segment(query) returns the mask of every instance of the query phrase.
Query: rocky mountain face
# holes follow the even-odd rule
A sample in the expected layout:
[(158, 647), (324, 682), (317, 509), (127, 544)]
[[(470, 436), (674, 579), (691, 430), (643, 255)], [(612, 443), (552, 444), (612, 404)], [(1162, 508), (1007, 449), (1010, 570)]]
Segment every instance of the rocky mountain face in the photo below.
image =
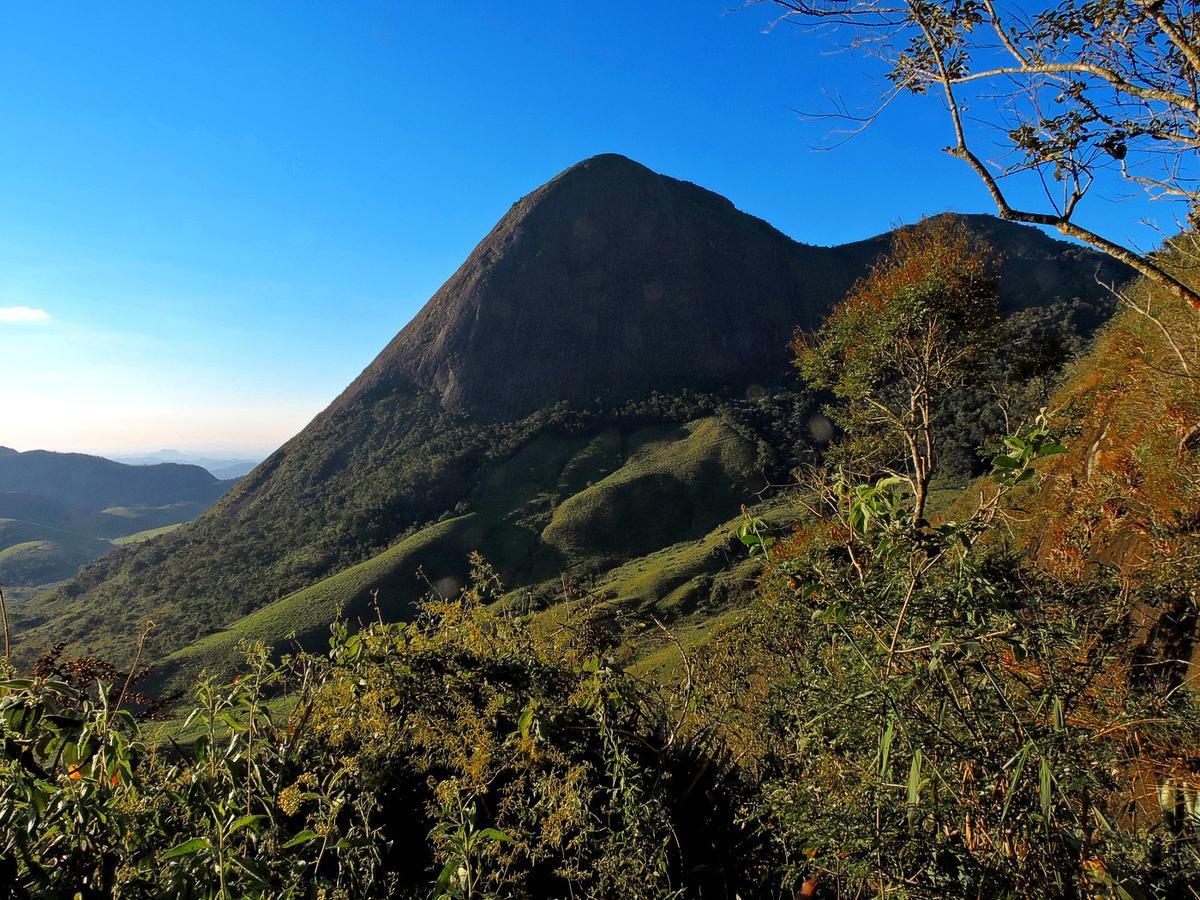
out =
[[(737, 388), (775, 375), (787, 362), (789, 339), (796, 328), (812, 328), (891, 243), (888, 235), (829, 249), (799, 244), (761, 220), (737, 210), (729, 200), (693, 184), (660, 175), (624, 157), (609, 154), (582, 161), (516, 203), (447, 282), (330, 409), (335, 412), (404, 380), (436, 392), (446, 406), (488, 420), (516, 418), (559, 401), (623, 400), (657, 391)], [(1127, 278), (1123, 268), (1096, 254), (1055, 241), (1037, 230), (984, 216), (958, 217), (1001, 253), (1003, 302), (1009, 310), (1038, 305), (1069, 290), (1097, 293), (1096, 276), (1109, 281)]]

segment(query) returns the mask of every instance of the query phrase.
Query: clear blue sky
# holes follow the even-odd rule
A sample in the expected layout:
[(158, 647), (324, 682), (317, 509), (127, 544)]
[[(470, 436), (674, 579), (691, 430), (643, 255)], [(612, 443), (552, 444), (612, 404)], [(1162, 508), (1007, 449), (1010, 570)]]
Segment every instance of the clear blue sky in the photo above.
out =
[[(801, 241), (826, 244), (859, 238), (940, 210), (991, 211), (982, 190), (961, 165), (937, 153), (947, 141), (945, 120), (934, 102), (903, 102), (867, 134), (832, 152), (817, 152), (831, 125), (797, 117), (794, 109), (826, 109), (825, 91), (845, 80), (854, 64), (791, 27), (764, 34), (765, 8), (726, 14), (739, 0), (620, 0), (588, 5), (549, 0), (406, 2), (8, 3), (0, 21), (0, 445), (111, 452), (160, 448), (266, 451), (291, 435), (333, 398), (405, 323), (516, 199), (580, 158), (611, 150), (717, 191)], [(1129, 209), (1099, 210), (1097, 222), (1119, 237), (1129, 233)], [(864, 100), (874, 90), (854, 76), (848, 102)]]

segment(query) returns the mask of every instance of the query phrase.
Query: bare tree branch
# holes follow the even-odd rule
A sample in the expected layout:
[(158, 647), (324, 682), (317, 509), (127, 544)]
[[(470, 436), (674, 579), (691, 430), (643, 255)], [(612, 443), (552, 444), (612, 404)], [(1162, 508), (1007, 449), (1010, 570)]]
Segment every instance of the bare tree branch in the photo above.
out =
[[(868, 115), (853, 118), (840, 109), (836, 115), (855, 122), (854, 134), (870, 126), (901, 91), (920, 95), (935, 89), (942, 95), (953, 132), (953, 143), (945, 152), (967, 164), (983, 184), (1002, 219), (1052, 228), (1115, 258), (1199, 311), (1200, 294), (1180, 278), (1169, 255), (1142, 252), (1080, 224), (1076, 217), (1099, 174), (1109, 172), (1156, 201), (1184, 204), (1189, 230), (1200, 226), (1200, 14), (1196, 3), (1138, 0), (1100, 6), (1081, 0), (1069, 0), (1028, 14), (1018, 8), (1002, 9), (998, 0), (877, 0), (750, 0), (750, 4), (769, 3), (783, 11), (778, 22), (819, 25), (845, 34), (842, 45), (884, 65), (891, 85)], [(1047, 209), (1021, 208), (1010, 202), (1006, 178), (1037, 177), (1047, 195)], [(1018, 158), (999, 167), (984, 160), (976, 149), (979, 128), (991, 129)], [(972, 105), (982, 101), (983, 115)]]

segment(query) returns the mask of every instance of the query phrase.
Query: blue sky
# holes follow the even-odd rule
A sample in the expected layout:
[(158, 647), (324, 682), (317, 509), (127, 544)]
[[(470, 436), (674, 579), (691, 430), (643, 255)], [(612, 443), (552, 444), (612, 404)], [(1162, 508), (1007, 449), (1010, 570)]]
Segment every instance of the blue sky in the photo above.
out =
[[(765, 8), (725, 14), (738, 0), (620, 0), (588, 5), (548, 1), (406, 2), (7, 4), (0, 22), (0, 445), (113, 452), (165, 448), (266, 452), (300, 428), (346, 385), (408, 320), (516, 199), (579, 159), (611, 150), (715, 190), (798, 239), (823, 245), (860, 238), (940, 210), (991, 211), (983, 191), (961, 165), (937, 152), (947, 141), (946, 122), (933, 101), (904, 101), (865, 135), (836, 150), (820, 152), (831, 126), (794, 113), (828, 108), (827, 94), (849, 79), (851, 106), (873, 95), (852, 61), (792, 27), (765, 33)], [(1118, 237), (1134, 236), (1129, 209), (1101, 207), (1092, 221)]]

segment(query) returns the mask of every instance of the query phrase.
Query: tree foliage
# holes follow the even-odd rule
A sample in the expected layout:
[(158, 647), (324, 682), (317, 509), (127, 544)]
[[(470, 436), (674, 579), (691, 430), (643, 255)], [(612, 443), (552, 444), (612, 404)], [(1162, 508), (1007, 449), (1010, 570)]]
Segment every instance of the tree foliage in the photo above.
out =
[[(1105, 575), (1074, 583), (1038, 570), (994, 541), (1007, 497), (1035, 477), (1038, 460), (1063, 450), (1041, 426), (1014, 436), (994, 463), (995, 482), (973, 515), (935, 527), (913, 523), (907, 500), (886, 480), (869, 485), (834, 477), (823, 486), (822, 518), (773, 550), (761, 603), (716, 638), (703, 660), (704, 709), (754, 774), (753, 816), (770, 834), (783, 861), (783, 887), (804, 896), (1186, 897), (1200, 885), (1194, 812), (1195, 774), (1188, 762), (1200, 741), (1194, 696), (1141, 670), (1128, 648), (1135, 629), (1134, 597)], [(1151, 590), (1136, 600), (1157, 603)]]
[[(811, 386), (831, 390), (841, 403), (832, 412), (844, 429), (883, 454), (873, 453), (868, 465), (900, 468), (895, 473), (907, 479), (915, 498), (913, 517), (923, 518), (930, 480), (936, 464), (935, 434), (940, 408), (985, 359), (990, 359), (990, 338), (998, 319), (995, 283), (990, 255), (945, 218), (927, 220), (897, 234), (892, 251), (839, 303), (815, 335), (799, 335), (794, 344), (799, 368)], [(898, 443), (898, 453), (887, 448)]]

